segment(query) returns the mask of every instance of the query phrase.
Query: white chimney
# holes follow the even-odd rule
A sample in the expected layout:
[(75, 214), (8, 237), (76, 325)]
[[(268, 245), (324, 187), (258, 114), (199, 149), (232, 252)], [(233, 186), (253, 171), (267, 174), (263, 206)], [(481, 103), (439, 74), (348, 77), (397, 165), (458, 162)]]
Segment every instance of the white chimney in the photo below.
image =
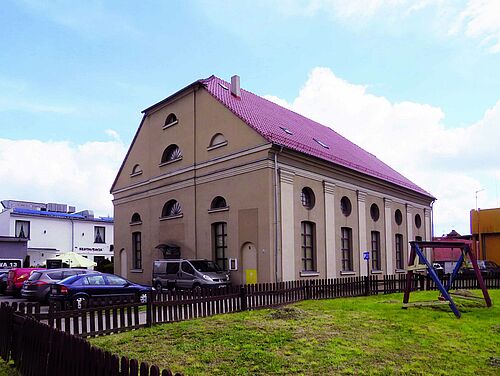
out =
[(240, 82), (240, 77), (237, 75), (235, 75), (231, 77), (231, 94), (239, 98), (241, 97)]

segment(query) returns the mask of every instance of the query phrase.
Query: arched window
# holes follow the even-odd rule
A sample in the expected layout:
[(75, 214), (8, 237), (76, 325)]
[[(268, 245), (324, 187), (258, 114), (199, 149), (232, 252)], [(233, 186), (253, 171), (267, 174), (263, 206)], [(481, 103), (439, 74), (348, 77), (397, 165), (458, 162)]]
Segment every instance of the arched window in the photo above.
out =
[(372, 218), (374, 222), (378, 221), (380, 214), (380, 212), (378, 206), (374, 203), (373, 203), (370, 208), (370, 212), (371, 218)]
[(182, 214), (182, 208), (179, 202), (175, 200), (169, 200), (163, 207), (161, 217), (164, 218), (172, 217), (177, 216)]
[(219, 133), (216, 133), (212, 138), (209, 145), (209, 148), (218, 146), (222, 146), (227, 144), (227, 141), (223, 134)]
[(341, 210), (342, 213), (347, 217), (351, 214), (352, 208), (351, 202), (350, 201), (348, 197), (344, 196), (343, 196), (340, 202)]
[(165, 163), (174, 161), (178, 160), (182, 158), (182, 153), (180, 149), (177, 145), (173, 144), (169, 146), (164, 150), (161, 160), (161, 163)]
[(227, 204), (225, 199), (221, 196), (217, 196), (212, 200), (210, 208), (212, 210), (227, 208)]
[(140, 165), (139, 164), (135, 164), (132, 170), (131, 175), (137, 175), (142, 173), (142, 169)]
[(178, 120), (175, 114), (174, 113), (170, 113), (167, 117), (165, 121), (164, 129), (165, 128), (171, 126), (178, 123)]
[(304, 207), (309, 210), (313, 208), (315, 204), (315, 197), (314, 193), (311, 188), (308, 187), (304, 187), (301, 192), (301, 202)]
[(142, 222), (141, 217), (139, 213), (134, 213), (131, 218), (131, 219), (130, 223), (133, 224), (141, 223)]

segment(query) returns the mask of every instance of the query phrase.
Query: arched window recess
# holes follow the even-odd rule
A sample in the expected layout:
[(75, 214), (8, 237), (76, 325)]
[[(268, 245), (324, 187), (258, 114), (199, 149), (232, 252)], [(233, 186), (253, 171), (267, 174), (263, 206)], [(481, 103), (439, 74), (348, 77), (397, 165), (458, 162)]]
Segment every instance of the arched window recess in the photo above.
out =
[(217, 212), (229, 210), (229, 207), (224, 197), (220, 196), (216, 196), (212, 201), (210, 206), (209, 213), (213, 212)]
[(178, 201), (171, 199), (173, 200), (170, 200), (163, 206), (160, 219), (163, 220), (168, 219), (179, 218), (183, 216), (182, 207)]
[(225, 146), (229, 143), (228, 142), (224, 135), (221, 133), (216, 133), (212, 138), (208, 147), (207, 146), (207, 150), (211, 150), (217, 148)]
[(173, 144), (172, 144), (165, 149), (162, 155), (160, 165), (167, 164), (172, 162), (177, 161), (182, 159), (182, 154), (181, 150), (177, 145)]
[(177, 124), (178, 124), (178, 120), (177, 116), (173, 113), (170, 113), (167, 117), (164, 124), (163, 129), (165, 129)]

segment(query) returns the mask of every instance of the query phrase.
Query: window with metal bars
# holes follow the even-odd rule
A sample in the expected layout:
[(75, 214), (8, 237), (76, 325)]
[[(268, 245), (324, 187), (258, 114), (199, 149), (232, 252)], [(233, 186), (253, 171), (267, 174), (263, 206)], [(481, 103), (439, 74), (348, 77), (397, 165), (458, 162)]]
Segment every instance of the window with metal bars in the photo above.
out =
[(227, 245), (227, 222), (218, 222), (212, 224), (213, 249), (215, 262), (217, 263), (222, 270), (228, 270)]
[(141, 232), (136, 232), (132, 233), (132, 241), (133, 261), (133, 269), (142, 269), (142, 247)]
[(342, 262), (342, 271), (353, 271), (353, 260), (352, 237), (352, 229), (347, 227), (341, 227), (341, 240)]
[(316, 271), (315, 260), (315, 225), (313, 222), (303, 221), (301, 224), (301, 232), (302, 264), (302, 271)]
[(396, 268), (399, 269), (404, 269), (404, 265), (403, 244), (403, 235), (401, 234), (396, 234), (395, 237), (395, 242), (396, 262)]
[(381, 270), (380, 249), (380, 232), (376, 231), (372, 231), (371, 234), (371, 242), (372, 264), (372, 270), (377, 271)]

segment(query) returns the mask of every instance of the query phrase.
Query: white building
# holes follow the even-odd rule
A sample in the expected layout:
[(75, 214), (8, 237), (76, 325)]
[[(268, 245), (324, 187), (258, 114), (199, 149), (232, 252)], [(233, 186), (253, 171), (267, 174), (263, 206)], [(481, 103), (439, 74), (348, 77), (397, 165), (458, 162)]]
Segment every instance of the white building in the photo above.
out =
[(44, 264), (47, 259), (53, 258), (58, 254), (71, 251), (76, 252), (96, 262), (106, 259), (113, 262), (113, 218), (107, 217), (94, 217), (93, 211), (87, 210), (76, 213), (74, 207), (63, 204), (43, 203), (9, 200), (5, 200), (1, 202), (4, 208), (0, 213), (0, 235), (11, 236), (28, 239), (28, 254), (31, 266), (38, 266)]

